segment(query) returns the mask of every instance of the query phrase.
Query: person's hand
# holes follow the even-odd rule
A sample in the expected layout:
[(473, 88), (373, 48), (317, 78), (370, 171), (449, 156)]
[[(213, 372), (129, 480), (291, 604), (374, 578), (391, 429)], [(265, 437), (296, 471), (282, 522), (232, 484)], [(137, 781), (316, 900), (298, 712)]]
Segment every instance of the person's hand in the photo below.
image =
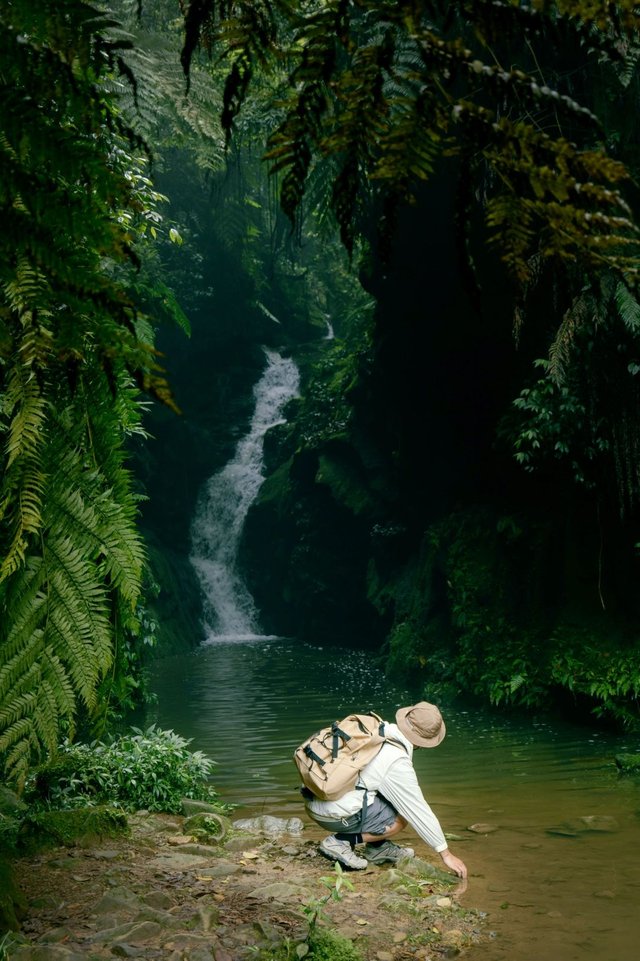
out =
[(452, 871), (459, 877), (464, 879), (467, 878), (467, 869), (463, 861), (457, 857), (447, 848), (440, 853), (441, 858), (448, 868)]

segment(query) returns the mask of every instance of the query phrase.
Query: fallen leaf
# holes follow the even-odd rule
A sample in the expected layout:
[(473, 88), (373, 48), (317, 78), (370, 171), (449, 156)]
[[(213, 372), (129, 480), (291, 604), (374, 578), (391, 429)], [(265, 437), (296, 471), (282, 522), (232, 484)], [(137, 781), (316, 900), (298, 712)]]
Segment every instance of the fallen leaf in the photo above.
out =
[(200, 876), (196, 875), (196, 880), (199, 881), (208, 882), (213, 880), (213, 876)]
[(247, 859), (255, 859), (259, 857), (259, 852), (255, 850), (251, 850), (247, 851), (243, 851), (242, 856)]

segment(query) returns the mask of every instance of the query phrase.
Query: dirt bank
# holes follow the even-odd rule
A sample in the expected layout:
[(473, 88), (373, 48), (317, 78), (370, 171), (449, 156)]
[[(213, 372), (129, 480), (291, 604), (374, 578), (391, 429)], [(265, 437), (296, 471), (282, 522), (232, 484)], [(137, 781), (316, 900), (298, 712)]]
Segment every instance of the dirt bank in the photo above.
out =
[[(183, 817), (141, 813), (129, 817), (130, 834), (86, 846), (54, 849), (15, 862), (16, 877), (29, 905), (21, 932), (4, 945), (11, 961), (97, 961), (114, 956), (175, 961), (236, 961), (267, 956), (270, 948), (288, 943), (291, 958), (305, 957), (308, 926), (302, 907), (330, 893), (332, 864), (317, 855), (317, 840), (302, 833), (275, 834), (231, 832), (218, 843), (204, 845), (183, 834)], [(402, 961), (451, 957), (488, 936), (482, 917), (457, 905), (455, 880), (428, 862), (417, 858), (395, 866), (376, 867), (346, 875), (354, 888), (323, 907), (326, 922), (355, 943), (365, 961)]]

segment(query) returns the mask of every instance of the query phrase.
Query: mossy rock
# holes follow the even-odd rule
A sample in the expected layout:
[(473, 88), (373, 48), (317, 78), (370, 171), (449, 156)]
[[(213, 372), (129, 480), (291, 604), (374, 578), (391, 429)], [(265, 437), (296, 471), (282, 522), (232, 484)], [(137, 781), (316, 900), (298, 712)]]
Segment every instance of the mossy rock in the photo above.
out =
[(13, 874), (10, 864), (6, 860), (0, 859), (0, 935), (10, 930), (18, 930), (20, 926), (20, 919), (26, 914), (26, 900), (14, 881)]
[(325, 451), (319, 455), (319, 464), (315, 480), (318, 484), (327, 486), (338, 503), (344, 505), (354, 516), (359, 516), (374, 513), (375, 503), (367, 487), (361, 470), (358, 466), (339, 459), (333, 451)]
[(193, 835), (199, 840), (205, 843), (213, 843), (218, 842), (224, 839), (228, 833), (231, 825), (229, 820), (220, 814), (213, 812), (203, 812), (195, 814), (184, 821), (183, 828), (184, 835)]
[(51, 846), (87, 846), (105, 837), (112, 837), (127, 833), (129, 824), (123, 811), (105, 807), (94, 807), (71, 810), (41, 812), (26, 817), (22, 822), (18, 835), (18, 845), (20, 850), (28, 853)]
[(615, 763), (620, 773), (640, 775), (640, 754), (622, 754), (615, 757)]
[(350, 940), (341, 935), (335, 930), (316, 927), (308, 942), (310, 951), (305, 957), (310, 961), (363, 961), (361, 953)]
[(18, 796), (15, 792), (0, 784), (0, 816), (5, 816), (10, 818), (14, 818), (19, 816), (27, 811), (27, 806)]

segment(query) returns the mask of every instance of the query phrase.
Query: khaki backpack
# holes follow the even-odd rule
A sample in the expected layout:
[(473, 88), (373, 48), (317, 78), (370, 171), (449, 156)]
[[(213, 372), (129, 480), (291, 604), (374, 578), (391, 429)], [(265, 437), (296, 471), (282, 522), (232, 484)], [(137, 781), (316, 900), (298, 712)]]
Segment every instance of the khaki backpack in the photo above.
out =
[(360, 771), (377, 755), (384, 743), (391, 742), (404, 747), (399, 739), (385, 736), (385, 722), (375, 713), (363, 714), (352, 714), (340, 721), (336, 721), (311, 736), (295, 750), (293, 759), (305, 786), (320, 800), (336, 800), (355, 788)]

